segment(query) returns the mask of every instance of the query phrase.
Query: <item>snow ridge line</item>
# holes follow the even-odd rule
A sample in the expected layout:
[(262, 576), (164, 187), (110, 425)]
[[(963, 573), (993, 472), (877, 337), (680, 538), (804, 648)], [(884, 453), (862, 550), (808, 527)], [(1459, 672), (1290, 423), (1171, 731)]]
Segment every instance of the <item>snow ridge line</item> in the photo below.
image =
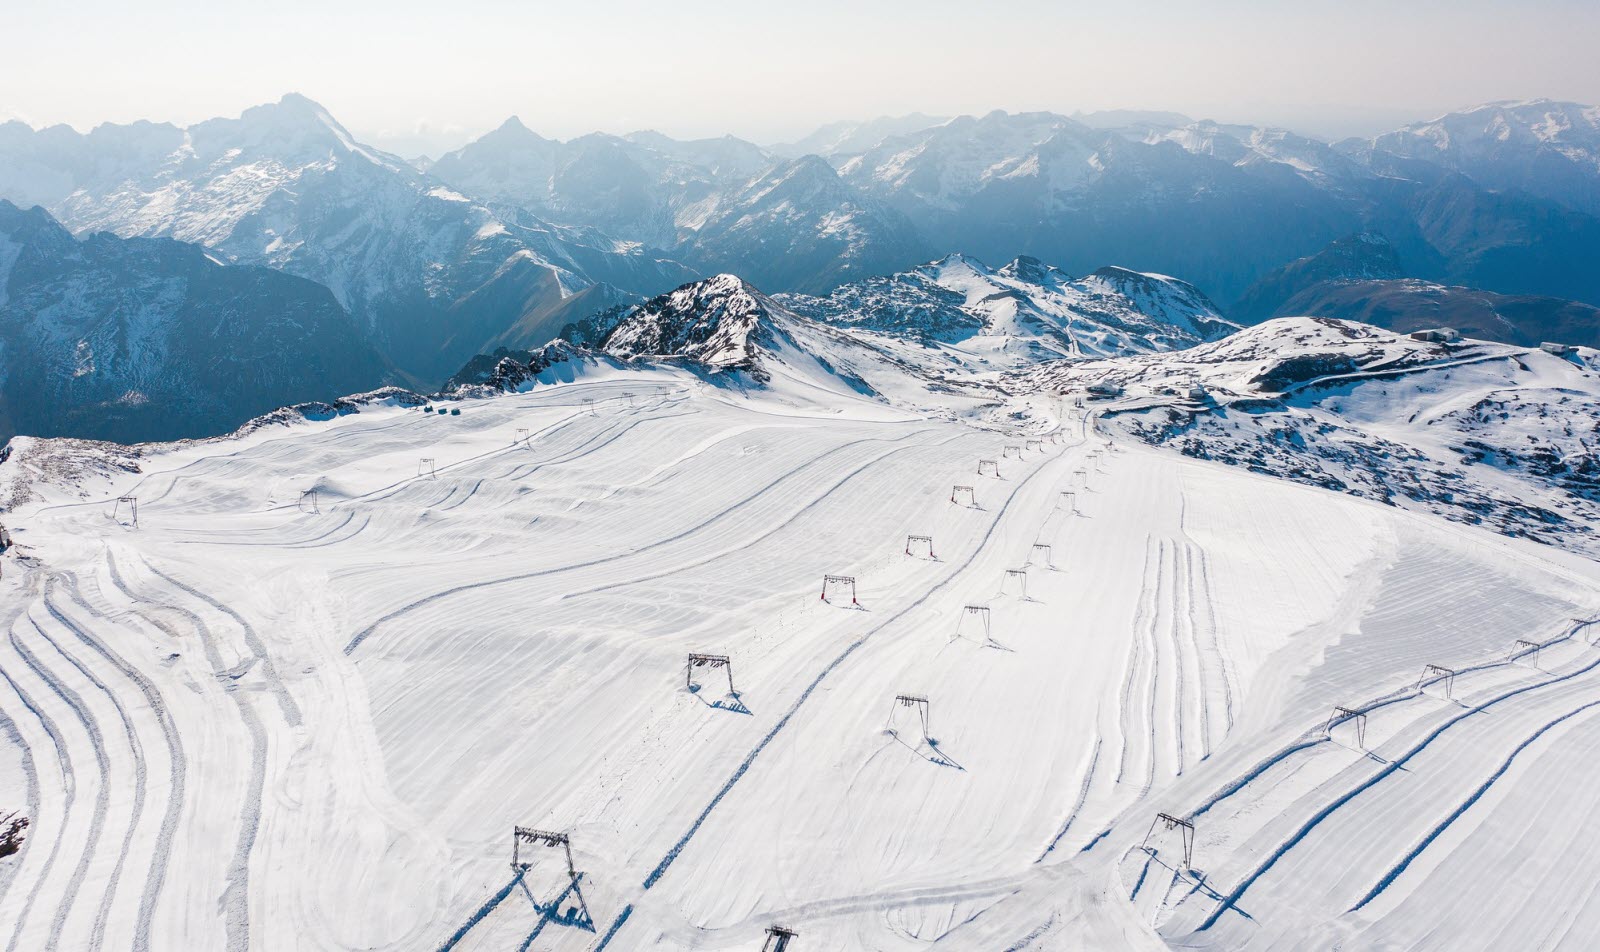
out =
[(301, 716), (298, 706), (282, 683), (271, 656), (252, 625), (237, 612), (220, 601), (173, 578), (147, 562), (146, 566), (153, 574), (194, 598), (232, 619), (239, 627), (244, 640), (256, 662), (261, 666), (262, 675), (279, 705), (290, 727), (300, 727)]
[(1488, 791), (1510, 768), (1518, 756), (1548, 732), (1569, 719), (1600, 705), (1600, 699), (1584, 704), (1544, 724), (1515, 747), (1496, 770), (1443, 820), (1430, 829), (1416, 845), (1398, 862), (1392, 866), (1364, 896), (1347, 911), (1356, 912), (1373, 900), (1398, 878), (1413, 861)]
[(1133, 623), (1135, 637), (1131, 638), (1125, 676), (1118, 701), (1119, 711), (1120, 742), (1117, 772), (1113, 779), (1114, 784), (1121, 782), (1127, 771), (1130, 742), (1133, 732), (1129, 719), (1133, 703), (1134, 685), (1142, 659), (1143, 632), (1148, 611), (1146, 593), (1151, 589), (1151, 537), (1147, 536), (1142, 574), (1142, 585)]
[[(170, 764), (170, 787), (167, 797), (167, 806), (156, 841), (156, 854), (145, 886), (135, 930), (135, 950), (148, 950), (155, 906), (164, 885), (171, 859), (171, 845), (184, 801), (186, 781), (186, 763), (181, 739), (162, 697), (151, 681), (125, 660), (64, 615), (50, 602), (47, 588), (44, 606), (60, 623), (119, 670), (140, 689), (160, 725), (168, 747)], [(76, 580), (68, 576), (65, 585), (74, 601), (83, 604), (76, 594)]]
[[(258, 713), (243, 692), (228, 692), (251, 739), (251, 763), (244, 802), (240, 805), (240, 826), (227, 876), (227, 883), (219, 899), (219, 907), (223, 912), (228, 952), (249, 952), (249, 861), (260, 825), (261, 807), (265, 787), (267, 734)], [(213, 632), (198, 614), (170, 602), (163, 602), (161, 606), (185, 618), (200, 637), (207, 660), (213, 673), (225, 671)], [(171, 580), (145, 562), (146, 569), (159, 578)], [(180, 591), (194, 591), (179, 584)]]
[[(788, 724), (827, 677), (839, 667), (874, 635), (919, 607), (933, 594), (949, 584), (959, 572), (972, 563), (993, 535), (1004, 514), (1024, 487), (1032, 483), (1045, 468), (1041, 466), (1026, 478), (1017, 483), (970, 556), (960, 564), (953, 564), (943, 577), (913, 602), (869, 630), (849, 645), (817, 674), (783, 716), (746, 757), (690, 826), (689, 830), (678, 840), (645, 879), (642, 888), (648, 890), (654, 886), (690, 842), (714, 810), (752, 766), (756, 759)], [(632, 908), (630, 903), (592, 952), (602, 952)]]
[[(1315, 814), (1285, 841), (1271, 851), (1219, 904), (1195, 931), (1206, 931), (1241, 898), (1245, 891), (1324, 820), (1353, 799), (1393, 773), (1445, 732), (1467, 718), (1480, 713), (1501, 702), (1534, 690), (1552, 686), (1577, 678), (1600, 667), (1600, 658), (1569, 673), (1508, 690), (1472, 708), (1464, 710), (1429, 732), (1403, 755), (1391, 761), (1380, 770), (1335, 799)], [(1582, 628), (1596, 622), (1592, 620), (1581, 623), (1569, 632), (1569, 636)], [(1323, 742), (1326, 738), (1307, 742), (1303, 747)]]
[[(107, 919), (144, 811), (148, 784), (148, 770), (145, 755), (136, 730), (116, 692), (77, 658), (70, 654), (35, 620), (35, 627), (46, 642), (89, 682), (107, 698), (118, 716), (134, 762), (134, 797), (127, 829), (100, 903), (92, 930), (93, 948), (103, 947)], [(44, 596), (40, 603), (55, 622), (87, 645), (84, 635), (62, 615), (50, 601), (50, 591), (56, 580), (47, 577)]]
[[(96, 721), (87, 709), (80, 695), (61, 682), (52, 671), (19, 640), (14, 627), (9, 634), (11, 645), (25, 663), (73, 712), (83, 727), (92, 747), (100, 778), (95, 804), (91, 815), (87, 839), (77, 865), (62, 893), (52, 921), (51, 930), (43, 947), (49, 949), (58, 948), (61, 934), (65, 927), (68, 913), (75, 902), (103, 831), (109, 807), (110, 772), (108, 755)], [(27, 622), (47, 641), (49, 640), (30, 617)]]
[[(16, 682), (4, 666), (0, 664), (0, 678), (4, 679), (25, 707), (39, 722), (51, 739), (63, 774), (64, 802), (61, 807), (61, 829), (67, 827), (76, 798), (77, 786), (71, 755), (55, 721), (39, 707), (37, 702)], [(15, 952), (23, 930), (38, 896), (38, 886), (47, 881), (59, 855), (61, 838), (59, 834), (52, 838), (50, 852), (16, 918), (11, 937), (7, 945), (7, 952)], [(31, 836), (25, 841), (21, 856), (26, 857), (35, 838)]]
[(432, 602), (466, 591), (588, 568), (634, 556), (677, 541), (703, 529), (752, 503), (778, 485), (794, 477), (825, 459), (849, 448), (872, 442), (896, 443), (931, 431), (925, 428), (887, 441), (874, 437), (866, 437), (844, 443), (797, 466), (730, 506), (702, 521), (671, 536), (625, 552), (596, 558), (588, 561), (458, 585), (423, 597), (401, 606), (382, 616), (354, 635), (342, 652), (348, 656), (378, 628), (394, 619)]

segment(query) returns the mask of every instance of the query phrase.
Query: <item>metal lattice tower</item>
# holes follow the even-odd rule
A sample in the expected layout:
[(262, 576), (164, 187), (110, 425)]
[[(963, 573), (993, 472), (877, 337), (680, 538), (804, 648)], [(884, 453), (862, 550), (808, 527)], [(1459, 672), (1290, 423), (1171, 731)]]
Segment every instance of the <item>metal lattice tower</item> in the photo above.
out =
[(965, 494), (968, 507), (976, 507), (975, 491), (973, 486), (967, 485), (956, 485), (953, 486), (950, 500), (952, 504), (957, 504), (960, 497)]
[(1432, 664), (1426, 664), (1417, 684), (1418, 693), (1425, 693), (1425, 689), (1428, 684), (1442, 681), (1444, 685), (1443, 697), (1447, 699), (1453, 698), (1453, 683), (1456, 672), (1452, 669), (1443, 666)]
[(907, 536), (905, 554), (909, 556), (913, 554), (913, 543), (925, 543), (929, 559), (937, 559), (934, 549), (933, 537), (930, 535), (918, 535), (915, 534)]
[(723, 668), (727, 677), (728, 687), (728, 692), (731, 696), (736, 693), (731, 668), (731, 659), (725, 655), (689, 653), (686, 665), (686, 687), (691, 690), (695, 688), (694, 677), (694, 670), (700, 667)]
[(977, 475), (982, 476), (987, 473), (998, 478), (1000, 475), (998, 461), (991, 459), (979, 459), (977, 467)]
[(924, 739), (928, 738), (930, 734), (930, 706), (928, 700), (925, 696), (898, 694), (892, 703), (888, 724), (891, 730), (896, 711), (900, 708), (915, 708), (918, 712)]
[(419, 478), (426, 476), (429, 478), (436, 478), (436, 468), (434, 458), (421, 458), (418, 463), (417, 476)]
[(766, 937), (761, 952), (786, 952), (791, 941), (798, 937), (798, 933), (782, 926), (774, 924), (766, 930)]
[(570, 845), (570, 840), (567, 834), (516, 826), (513, 835), (513, 853), (512, 868), (523, 872), (531, 867), (531, 863), (521, 862), (520, 845), (525, 842), (531, 845), (539, 844), (551, 848), (561, 847), (565, 852), (566, 863), (569, 877), (574, 878), (578, 875), (574, 866)]
[(829, 587), (848, 586), (852, 604), (858, 604), (856, 593), (856, 577), (837, 575), (825, 575), (822, 589), (821, 600), (829, 601)]
[(311, 514), (316, 514), (320, 513), (317, 490), (313, 489), (309, 489), (301, 491), (297, 504), (297, 509), (301, 512)]
[(1145, 838), (1141, 845), (1141, 849), (1149, 849), (1148, 845), (1150, 838), (1155, 832), (1158, 825), (1162, 825), (1166, 831), (1179, 830), (1182, 837), (1184, 860), (1184, 868), (1192, 868), (1192, 859), (1195, 831), (1192, 821), (1182, 818), (1175, 817), (1165, 813), (1159, 813), (1149, 829)]
[(1341, 706), (1336, 706), (1324, 727), (1324, 734), (1331, 739), (1333, 728), (1339, 724), (1349, 721), (1354, 721), (1358, 747), (1365, 749), (1365, 734), (1367, 722), (1366, 712)]
[(1539, 643), (1527, 640), (1516, 640), (1508, 660), (1514, 663), (1524, 658), (1531, 658), (1529, 663), (1533, 668), (1538, 668), (1538, 655), (1541, 647)]

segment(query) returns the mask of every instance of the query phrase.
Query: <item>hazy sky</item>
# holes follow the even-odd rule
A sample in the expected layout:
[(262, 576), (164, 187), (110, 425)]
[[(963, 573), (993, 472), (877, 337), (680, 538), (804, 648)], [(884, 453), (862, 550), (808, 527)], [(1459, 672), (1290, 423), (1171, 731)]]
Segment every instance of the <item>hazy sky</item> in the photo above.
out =
[(1168, 109), (1221, 120), (1271, 122), (1331, 136), (1377, 130), (1474, 102), (1539, 96), (1600, 102), (1600, 3), (1594, 0), (1310, 2), (1299, 0), (1154, 0), (1130, 3), (819, 0), (781, 4), (725, 0), (562, 2), (523, 0), (276, 0), (272, 3), (182, 0), (13, 0), (1, 11), (0, 116), (87, 129), (100, 122), (148, 118), (185, 123), (240, 110), (296, 90), (318, 100), (361, 138), (402, 153), (439, 152), (518, 114), (529, 127), (553, 137), (654, 128), (679, 137), (731, 133), (763, 142), (797, 138), (825, 121), (918, 111), (945, 115), (1006, 110)]

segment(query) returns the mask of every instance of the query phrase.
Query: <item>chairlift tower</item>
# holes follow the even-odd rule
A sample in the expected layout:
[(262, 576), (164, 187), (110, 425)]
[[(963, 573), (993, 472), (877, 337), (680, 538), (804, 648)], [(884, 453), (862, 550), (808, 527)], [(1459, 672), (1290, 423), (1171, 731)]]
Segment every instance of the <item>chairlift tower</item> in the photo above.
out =
[(914, 555), (914, 546), (926, 548), (927, 558), (932, 559), (937, 559), (934, 549), (933, 537), (929, 535), (921, 535), (913, 534), (907, 536), (905, 554), (909, 556)]
[(513, 443), (527, 445), (530, 439), (530, 432), (529, 428), (522, 427), (516, 429), (516, 435)]
[(1195, 831), (1192, 820), (1172, 816), (1166, 813), (1158, 813), (1140, 847), (1153, 853), (1149, 848), (1148, 844), (1158, 825), (1163, 827), (1166, 832), (1177, 830), (1181, 833), (1184, 857), (1183, 862), (1185, 869), (1192, 868), (1192, 859)]
[(856, 580), (854, 576), (831, 575), (825, 575), (823, 585), (821, 597), (822, 601), (829, 601), (830, 591), (843, 587), (848, 587), (850, 595), (851, 604), (857, 604)]
[(1453, 699), (1453, 683), (1456, 672), (1452, 669), (1443, 666), (1432, 664), (1426, 664), (1416, 687), (1419, 693), (1425, 693), (1426, 686), (1431, 683), (1443, 682), (1443, 697), (1447, 699)]
[(436, 478), (436, 467), (434, 458), (423, 458), (419, 460), (417, 472), (417, 477)]
[(1002, 585), (1002, 589), (1010, 583), (1015, 582), (1019, 585), (1021, 597), (1026, 601), (1027, 597), (1028, 578), (1026, 569), (1022, 568), (1006, 569)]
[(991, 636), (991, 609), (985, 605), (969, 605), (963, 606), (961, 618), (958, 624), (958, 636), (960, 633), (960, 629), (967, 618), (978, 618), (981, 624), (985, 640), (989, 640)]
[(1064, 509), (1070, 514), (1076, 514), (1075, 502), (1076, 494), (1074, 491), (1061, 491), (1058, 498), (1057, 509)]
[(1347, 721), (1353, 721), (1357, 740), (1357, 746), (1362, 749), (1366, 749), (1365, 740), (1365, 734), (1367, 722), (1367, 714), (1362, 711), (1341, 706), (1336, 706), (1325, 725), (1323, 733), (1331, 739), (1333, 729), (1338, 725)]
[(997, 460), (989, 459), (979, 459), (977, 466), (977, 475), (981, 476), (990, 475), (999, 478), (1000, 474), (999, 466)]
[(1007, 445), (1003, 447), (1002, 458), (1009, 458), (1014, 457), (1020, 459), (1024, 453), (1021, 447), (1014, 445)]
[(1525, 658), (1531, 658), (1528, 663), (1534, 668), (1538, 668), (1538, 655), (1541, 647), (1539, 643), (1527, 640), (1519, 640), (1515, 642), (1508, 660), (1514, 663)]
[(892, 703), (891, 710), (887, 727), (892, 730), (895, 713), (901, 708), (913, 708), (917, 710), (924, 738), (930, 737), (930, 719), (929, 702), (926, 696), (898, 694)]
[(950, 500), (952, 504), (960, 504), (961, 499), (965, 498), (965, 505), (971, 508), (976, 508), (975, 490), (973, 486), (969, 485), (955, 485), (952, 489)]
[(301, 492), (297, 501), (297, 510), (303, 513), (312, 514), (320, 514), (317, 489), (308, 489)]
[(729, 656), (713, 654), (689, 653), (686, 665), (686, 688), (692, 691), (696, 688), (694, 670), (701, 667), (720, 668), (725, 670), (728, 686), (728, 694), (736, 694), (731, 669), (731, 661)]
[(128, 511), (130, 521), (124, 524), (138, 529), (138, 502), (135, 496), (120, 496), (114, 505), (113, 514), (114, 521), (121, 522), (121, 515), (124, 510)]
[(1025, 450), (1036, 450), (1043, 453), (1044, 447), (1044, 443), (1040, 440), (1028, 440), (1025, 444)]
[(782, 926), (774, 924), (766, 929), (766, 937), (761, 952), (787, 952), (791, 941), (798, 937), (798, 933)]
[(1042, 556), (1044, 565), (1053, 567), (1053, 550), (1051, 544), (1041, 543), (1036, 543), (1031, 546), (1029, 557), (1030, 564), (1032, 564), (1035, 557)]
[(520, 845), (525, 842), (530, 845), (542, 845), (548, 848), (560, 847), (564, 850), (568, 874), (570, 878), (576, 879), (578, 874), (574, 866), (568, 834), (514, 826), (512, 868), (519, 872), (528, 870), (532, 864), (523, 862), (520, 853)]

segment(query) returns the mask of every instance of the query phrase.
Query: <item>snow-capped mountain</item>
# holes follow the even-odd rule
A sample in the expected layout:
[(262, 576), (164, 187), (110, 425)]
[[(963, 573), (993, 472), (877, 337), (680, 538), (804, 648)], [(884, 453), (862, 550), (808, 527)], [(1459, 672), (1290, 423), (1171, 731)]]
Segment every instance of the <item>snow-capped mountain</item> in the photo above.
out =
[[(106, 125), (82, 136), (58, 127), (29, 135), (10, 124), (0, 140), (0, 196), (20, 195), (43, 204), (75, 232), (110, 231), (122, 236), (172, 237), (203, 244), (228, 261), (272, 266), (327, 285), (364, 327), (370, 340), (403, 369), (424, 379), (442, 375), (522, 316), (488, 307), (459, 307), (466, 298), (555, 300), (599, 280), (638, 279), (631, 289), (651, 292), (685, 279), (683, 267), (634, 245), (541, 223), (507, 220), (395, 158), (361, 145), (319, 105), (292, 94), (276, 104), (254, 107), (237, 119), (215, 119), (183, 129), (164, 124)], [(517, 293), (492, 288), (509, 280)], [(593, 266), (577, 271), (580, 258)], [(47, 164), (60, 174), (40, 173)]]
[(199, 246), (167, 239), (120, 238), (103, 232), (78, 240), (41, 208), (24, 211), (0, 199), (0, 427), (0, 441), (18, 433), (139, 441), (205, 436), (231, 431), (249, 418), (286, 404), (377, 387), (385, 378), (385, 366), (326, 287), (264, 267), (223, 264)]
[(825, 124), (810, 134), (792, 143), (783, 143), (772, 147), (773, 154), (789, 157), (816, 155), (832, 159), (855, 155), (874, 147), (887, 138), (914, 133), (948, 122), (948, 118), (915, 113), (857, 121), (847, 120)]
[(908, 271), (840, 286), (826, 297), (784, 295), (779, 298), (797, 312), (840, 327), (856, 327), (953, 347), (1001, 368), (1061, 357), (1110, 356), (1182, 348), (1218, 338), (1237, 330), (1197, 288), (1172, 278), (1107, 267), (1077, 279), (1032, 257), (1021, 257), (996, 270), (973, 258), (957, 253)]
[(1119, 390), (1100, 415), (1108, 427), (1197, 458), (1219, 460), (1262, 473), (1423, 511), (1596, 557), (1600, 551), (1600, 351), (1584, 348), (1564, 357), (1531, 348), (1470, 340), (1440, 343), (1418, 340), (1365, 324), (1322, 318), (1284, 318), (1268, 321), (1217, 342), (1174, 353), (1104, 361), (1046, 365), (1019, 375), (1022, 388), (1081, 394), (1092, 384)]
[(679, 251), (688, 259), (713, 263), (719, 268), (739, 273), (760, 286), (814, 293), (825, 292), (843, 282), (892, 271), (926, 256), (927, 250), (909, 221), (878, 201), (847, 186), (827, 162), (816, 156), (805, 156), (773, 167), (742, 186), (711, 200)]
[(1417, 123), (1358, 144), (1346, 144), (1347, 149), (1363, 148), (1424, 161), (1462, 173), (1490, 188), (1522, 190), (1594, 215), (1600, 213), (1600, 106), (1541, 99), (1490, 103)]
[(513, 116), (497, 129), (436, 161), (429, 173), (476, 198), (493, 203), (515, 205), (556, 221), (594, 227), (622, 238), (663, 248), (672, 248), (679, 240), (679, 216), (721, 189), (742, 184), (771, 163), (761, 148), (730, 136), (719, 139), (681, 141), (653, 132), (639, 132), (626, 137), (592, 134), (564, 142), (543, 138)]
[(902, 212), (936, 245), (964, 247), (980, 257), (1004, 260), (1022, 252), (1083, 272), (1108, 259), (1125, 261), (1135, 268), (1185, 276), (1213, 295), (1231, 296), (1284, 259), (1285, 252), (1311, 253), (1355, 222), (1357, 212), (1283, 164), (1281, 174), (1267, 175), (1229, 159), (1185, 150), (1175, 143), (1137, 141), (1054, 114), (993, 112), (980, 118), (963, 117), (915, 134), (890, 139), (839, 166), (844, 179)]

